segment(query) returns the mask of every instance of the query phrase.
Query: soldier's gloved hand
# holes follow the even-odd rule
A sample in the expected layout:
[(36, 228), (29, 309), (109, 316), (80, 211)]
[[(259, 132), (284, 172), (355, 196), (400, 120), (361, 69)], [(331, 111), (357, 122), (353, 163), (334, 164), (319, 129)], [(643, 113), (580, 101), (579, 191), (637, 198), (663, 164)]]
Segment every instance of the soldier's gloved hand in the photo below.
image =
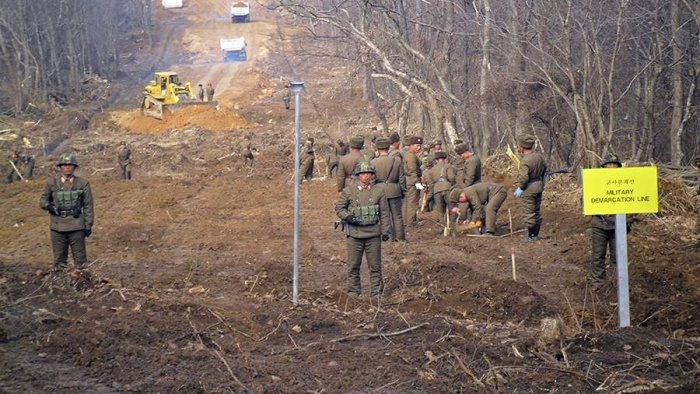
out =
[(345, 222), (349, 224), (353, 224), (357, 223), (357, 219), (353, 214), (349, 215), (345, 218)]
[(630, 222), (626, 224), (626, 232), (628, 235), (631, 231), (632, 227), (632, 223)]
[(523, 190), (519, 187), (515, 190), (514, 195), (516, 198), (520, 198), (523, 193)]
[(92, 232), (91, 228), (90, 227), (86, 227), (83, 231), (86, 238), (90, 236)]
[(381, 237), (382, 241), (388, 241), (390, 237), (389, 234), (383, 234)]
[(60, 213), (57, 207), (54, 205), (50, 203), (47, 207), (47, 210), (51, 215), (56, 216), (60, 216)]

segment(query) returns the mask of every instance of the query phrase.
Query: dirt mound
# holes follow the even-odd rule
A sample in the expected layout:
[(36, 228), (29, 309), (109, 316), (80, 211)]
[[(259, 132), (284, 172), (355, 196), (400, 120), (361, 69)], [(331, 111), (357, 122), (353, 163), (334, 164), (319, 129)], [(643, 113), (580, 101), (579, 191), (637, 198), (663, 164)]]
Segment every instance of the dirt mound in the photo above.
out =
[(141, 114), (140, 110), (120, 111), (112, 112), (111, 119), (119, 125), (128, 131), (138, 133), (159, 133), (174, 129), (189, 127), (197, 127), (206, 130), (221, 132), (230, 131), (250, 127), (249, 123), (242, 117), (238, 114), (230, 110), (212, 106), (200, 105), (179, 107), (171, 112), (166, 109), (165, 120), (160, 120), (148, 117)]

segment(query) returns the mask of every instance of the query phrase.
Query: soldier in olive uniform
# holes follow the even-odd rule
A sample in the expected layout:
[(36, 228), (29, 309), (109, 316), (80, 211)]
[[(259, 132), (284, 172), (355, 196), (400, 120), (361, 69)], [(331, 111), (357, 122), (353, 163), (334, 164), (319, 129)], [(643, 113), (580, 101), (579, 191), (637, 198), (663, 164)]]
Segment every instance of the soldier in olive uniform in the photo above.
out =
[(285, 109), (290, 110), (291, 108), (291, 95), (292, 97), (291, 90), (289, 84), (288, 84), (283, 88), (285, 88), (283, 94), (283, 100), (285, 108)]
[(213, 87), (211, 82), (210, 81), (207, 85), (206, 89), (207, 101), (211, 103), (214, 101), (214, 97), (215, 91), (214, 87)]
[(352, 136), (349, 142), (350, 148), (349, 153), (341, 157), (339, 160), (337, 175), (337, 188), (340, 193), (346, 186), (347, 180), (352, 178), (356, 164), (361, 160), (361, 151), (364, 145), (364, 138), (361, 136)]
[(337, 171), (339, 160), (339, 158), (347, 153), (347, 145), (342, 140), (338, 140), (331, 146), (331, 150), (328, 156), (327, 164), (327, 177), (331, 177), (334, 175), (333, 172), (335, 170), (337, 176)]
[(68, 249), (71, 249), (76, 268), (83, 269), (87, 262), (85, 239), (91, 235), (94, 222), (94, 216), (93, 199), (89, 182), (83, 178), (75, 176), (74, 171), (79, 166), (74, 154), (62, 154), (57, 163), (61, 172), (48, 180), (40, 199), (40, 207), (49, 212), (51, 239), (54, 259), (53, 264), (55, 269), (64, 269), (67, 265)]
[(315, 159), (314, 144), (314, 138), (309, 136), (306, 140), (302, 148), (300, 160), (300, 184), (305, 178), (307, 181), (311, 181), (313, 177), (314, 163)]
[(393, 157), (399, 157), (399, 158), (403, 163), (403, 153), (401, 149), (400, 148), (401, 140), (400, 136), (397, 132), (393, 132), (389, 137), (390, 145), (389, 155)]
[(540, 210), (542, 199), (542, 195), (544, 188), (544, 178), (547, 168), (544, 157), (540, 153), (532, 151), (535, 141), (535, 136), (525, 134), (521, 135), (517, 138), (518, 146), (517, 151), (523, 155), (518, 172), (514, 181), (515, 190), (514, 194), (516, 198), (522, 198), (522, 204), (523, 214), (528, 230), (527, 241), (537, 241), (540, 230), (542, 221)]
[(121, 169), (121, 178), (127, 180), (131, 180), (131, 156), (132, 154), (125, 141), (121, 141), (117, 154), (118, 158), (118, 163)]
[[(590, 276), (590, 285), (593, 290), (597, 289), (604, 282), (606, 275), (606, 254), (608, 249), (609, 251), (611, 265), (616, 265), (615, 226), (615, 215), (592, 215), (591, 222), (592, 258)], [(616, 155), (612, 154), (607, 154), (600, 163), (601, 168), (618, 168), (622, 167), (622, 163)], [(633, 215), (627, 215), (627, 232), (631, 231), (631, 226), (635, 219)]]
[[(20, 179), (15, 169), (15, 167), (18, 168), (20, 160), (21, 152), (19, 151), (14, 151), (9, 155), (7, 163), (12, 162), (7, 169), (5, 176), (4, 183), (10, 183), (18, 181)], [(12, 165), (14, 163), (14, 168)]]
[(507, 196), (505, 187), (496, 183), (479, 183), (466, 188), (456, 188), (451, 191), (449, 196), (451, 209), (451, 213), (456, 216), (465, 217), (464, 210), (459, 208), (457, 204), (466, 204), (472, 212), (470, 223), (480, 228), (485, 223), (483, 235), (489, 237), (495, 235), (495, 229), (497, 214)]
[(348, 274), (348, 286), (347, 290), (349, 294), (360, 295), (361, 291), (360, 271), (363, 253), (365, 255), (370, 274), (370, 295), (375, 296), (381, 296), (383, 292), (383, 282), (381, 256), (381, 242), (389, 240), (390, 226), (389, 208), (384, 188), (373, 185), (374, 168), (369, 162), (359, 162), (354, 172), (357, 177), (357, 182), (350, 182), (348, 186), (344, 188), (335, 207), (337, 215), (343, 222), (346, 238)]
[(391, 241), (405, 241), (405, 232), (402, 211), (402, 199), (403, 193), (406, 189), (406, 183), (402, 163), (400, 158), (396, 156), (390, 156), (388, 152), (390, 145), (390, 139), (383, 137), (377, 139), (376, 144), (378, 151), (378, 157), (372, 160), (371, 164), (375, 167), (375, 177), (377, 184), (383, 186), (388, 201), (391, 224)]
[(455, 173), (454, 169), (447, 161), (447, 153), (440, 151), (434, 154), (436, 162), (431, 168), (426, 171), (424, 177), (424, 183), (427, 184), (432, 196), (438, 216), (438, 223), (443, 223), (448, 203), (449, 191), (455, 183)]
[(481, 162), (479, 156), (473, 153), (466, 144), (460, 144), (455, 146), (455, 151), (459, 156), (459, 164), (455, 164), (456, 172), (456, 186), (460, 188), (465, 188), (473, 185), (481, 181)]
[(414, 225), (417, 219), (417, 212), (419, 208), (419, 191), (416, 185), (421, 182), (422, 175), (421, 168), (421, 161), (418, 156), (422, 148), (423, 141), (422, 137), (410, 136), (407, 141), (408, 149), (404, 156), (403, 163), (404, 171), (406, 178), (406, 194), (404, 200), (404, 210), (403, 214), (406, 226)]
[(244, 165), (252, 167), (254, 164), (255, 157), (253, 152), (257, 150), (251, 146), (250, 142), (242, 152), (242, 156), (244, 160)]

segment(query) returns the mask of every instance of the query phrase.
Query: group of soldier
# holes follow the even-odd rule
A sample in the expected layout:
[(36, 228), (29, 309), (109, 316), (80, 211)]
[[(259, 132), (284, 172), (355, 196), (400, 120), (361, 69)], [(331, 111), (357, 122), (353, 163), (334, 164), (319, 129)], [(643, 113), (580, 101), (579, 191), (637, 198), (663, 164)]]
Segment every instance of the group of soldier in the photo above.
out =
[[(506, 197), (506, 188), (500, 184), (481, 181), (482, 171), (480, 159), (469, 146), (457, 140), (453, 154), (448, 154), (443, 148), (442, 142), (437, 140), (428, 145), (427, 151), (423, 151), (423, 138), (419, 136), (406, 136), (402, 148), (399, 134), (394, 133), (387, 137), (375, 137), (367, 148), (363, 136), (351, 137), (347, 145), (340, 140), (336, 143), (328, 165), (329, 175), (335, 170), (337, 189), (341, 194), (334, 208), (346, 235), (348, 283), (348, 293), (357, 295), (361, 294), (359, 271), (364, 254), (370, 271), (370, 295), (381, 295), (383, 291), (381, 264), (381, 241), (406, 242), (406, 227), (419, 226), (418, 213), (431, 209), (437, 212), (437, 221), (445, 226), (458, 223), (477, 230), (483, 237), (493, 237), (496, 230), (496, 216)], [(522, 200), (523, 214), (528, 230), (526, 241), (537, 241), (542, 221), (540, 210), (547, 166), (544, 157), (533, 149), (535, 136), (522, 135), (517, 138), (518, 150), (523, 157), (514, 182), (515, 197)]]
[(198, 98), (201, 102), (205, 102), (204, 101), (205, 94), (206, 92), (207, 102), (213, 102), (214, 98), (215, 90), (211, 82), (208, 82), (205, 90), (202, 84), (198, 84)]
[(9, 183), (16, 182), (22, 180), (28, 181), (33, 177), (35, 165), (35, 159), (29, 153), (23, 152), (20, 150), (13, 151), (8, 160), (10, 165), (5, 173), (4, 182)]

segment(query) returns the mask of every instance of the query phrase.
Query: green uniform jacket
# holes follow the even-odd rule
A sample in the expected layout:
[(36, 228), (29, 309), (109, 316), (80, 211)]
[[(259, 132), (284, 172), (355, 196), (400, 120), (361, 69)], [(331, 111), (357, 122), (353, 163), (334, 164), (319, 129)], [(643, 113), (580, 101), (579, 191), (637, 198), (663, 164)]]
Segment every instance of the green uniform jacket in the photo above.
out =
[(466, 160), (461, 159), (460, 167), (457, 167), (456, 182), (456, 187), (465, 188), (481, 182), (481, 162), (479, 157), (475, 154)]
[(404, 190), (406, 190), (406, 181), (401, 160), (397, 157), (392, 157), (388, 155), (382, 155), (372, 160), (371, 164), (375, 167), (376, 172), (375, 177), (377, 184), (381, 184), (384, 188), (386, 196), (388, 199), (401, 197)]
[(406, 182), (407, 186), (413, 185), (420, 181), (422, 175), (421, 168), (421, 161), (416, 155), (416, 154), (410, 151), (407, 151), (404, 156), (403, 165), (406, 178)]
[(448, 191), (455, 184), (455, 172), (453, 167), (447, 162), (437, 163), (425, 172), (425, 182), (431, 189), (433, 193), (438, 193), (444, 191)]
[(547, 167), (544, 157), (540, 153), (534, 152), (530, 152), (523, 156), (517, 175), (514, 181), (515, 187), (521, 188), (524, 192), (524, 194), (535, 194), (542, 193), (544, 189), (544, 177)]
[(131, 153), (130, 149), (126, 148), (127, 149), (120, 149), (118, 152), (118, 162), (120, 166), (125, 166), (131, 164)]
[(463, 192), (466, 196), (473, 211), (471, 221), (482, 220), (486, 218), (484, 207), (494, 195), (505, 188), (502, 185), (494, 183), (479, 183), (463, 189)]
[[(89, 182), (85, 179), (80, 177), (74, 176), (71, 181), (61, 182), (61, 175), (56, 175), (48, 180), (44, 190), (40, 198), (40, 207), (47, 211), (50, 204), (58, 207), (61, 212), (61, 216), (50, 215), (50, 229), (55, 231), (66, 232), (82, 230), (86, 228), (91, 228), (94, 223), (94, 212), (93, 199)], [(76, 198), (72, 208), (67, 206), (61, 206), (59, 202), (59, 192), (75, 192)], [(73, 208), (74, 212), (69, 212)]]
[(337, 188), (340, 193), (346, 186), (346, 180), (347, 180), (354, 176), (354, 169), (356, 165), (359, 161), (361, 157), (360, 150), (352, 149), (349, 153), (339, 158), (337, 173)]
[(306, 143), (302, 146), (301, 150), (300, 159), (300, 163), (303, 163), (310, 160), (314, 159), (315, 157), (314, 145), (312, 144)]
[(358, 207), (374, 205), (379, 205), (379, 222), (373, 225), (360, 226), (349, 224), (349, 236), (354, 238), (363, 239), (371, 238), (380, 236), (384, 234), (389, 235), (391, 222), (388, 202), (383, 188), (372, 184), (370, 190), (365, 190), (359, 191), (357, 182), (349, 182), (349, 185), (341, 192), (340, 197), (336, 204), (335, 209), (338, 217), (343, 220), (350, 216), (353, 208)]

